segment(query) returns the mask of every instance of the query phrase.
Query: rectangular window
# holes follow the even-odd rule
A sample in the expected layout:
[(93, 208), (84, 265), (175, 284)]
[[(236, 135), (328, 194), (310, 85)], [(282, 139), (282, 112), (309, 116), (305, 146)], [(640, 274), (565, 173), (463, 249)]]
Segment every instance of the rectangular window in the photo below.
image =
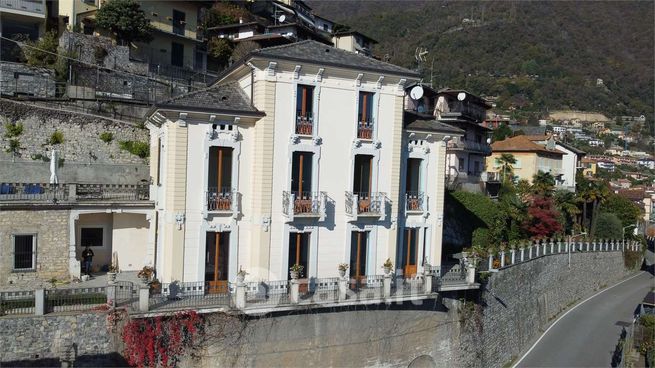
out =
[(296, 120), (295, 133), (301, 135), (313, 135), (313, 95), (314, 87), (305, 85), (298, 85), (297, 89), (296, 108)]
[(88, 227), (86, 228), (81, 228), (80, 244), (82, 248), (88, 246), (92, 247), (101, 247), (104, 245), (103, 241), (103, 237), (104, 229), (101, 227)]
[(409, 158), (407, 162), (406, 185), (406, 192), (411, 193), (418, 193), (421, 188), (420, 181), (421, 183), (421, 159), (413, 158)]
[(369, 92), (360, 92), (359, 95), (358, 127), (358, 131), (357, 135), (359, 139), (372, 139), (373, 127), (373, 98), (374, 94)]
[(460, 171), (464, 170), (464, 159), (462, 158), (458, 158), (458, 167)]
[(292, 165), (291, 191), (295, 193), (297, 198), (309, 196), (312, 191), (312, 167), (313, 153), (309, 152), (302, 152), (299, 151), (293, 152)]
[(183, 67), (184, 63), (184, 45), (174, 42), (172, 42), (171, 51), (171, 65), (181, 67)]
[(185, 13), (177, 10), (173, 10), (173, 33), (180, 35), (184, 35), (185, 31)]
[(36, 267), (36, 235), (31, 234), (27, 235), (13, 235), (14, 262), (13, 269), (18, 271), (21, 270), (34, 270)]

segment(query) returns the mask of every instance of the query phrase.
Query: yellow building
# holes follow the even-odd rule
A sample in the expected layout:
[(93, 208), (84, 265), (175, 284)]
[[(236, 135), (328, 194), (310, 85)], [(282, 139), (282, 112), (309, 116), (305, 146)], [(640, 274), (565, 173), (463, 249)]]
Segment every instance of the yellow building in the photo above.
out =
[(589, 159), (582, 159), (583, 175), (586, 177), (592, 177), (596, 175), (597, 168), (597, 164), (595, 160)]
[(516, 136), (492, 144), (492, 154), (487, 159), (486, 164), (488, 172), (499, 172), (502, 170), (501, 165), (495, 160), (503, 154), (512, 154), (516, 160), (516, 163), (512, 165), (515, 178), (517, 180), (525, 179), (531, 182), (534, 175), (540, 171), (549, 173), (558, 180), (563, 175), (562, 168), (562, 157), (564, 153), (554, 148), (554, 143), (550, 148), (548, 143), (544, 144), (537, 143), (533, 141), (527, 136)]

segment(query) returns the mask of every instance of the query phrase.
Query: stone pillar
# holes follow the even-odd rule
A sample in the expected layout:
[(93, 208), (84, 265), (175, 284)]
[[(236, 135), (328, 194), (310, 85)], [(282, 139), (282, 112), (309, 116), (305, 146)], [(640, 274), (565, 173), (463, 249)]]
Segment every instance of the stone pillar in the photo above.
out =
[(505, 260), (504, 255), (505, 255), (504, 251), (501, 251), (500, 254), (500, 266), (501, 268), (505, 266)]
[(347, 286), (347, 278), (345, 277), (341, 277), (338, 281), (338, 288), (339, 292), (338, 299), (341, 303), (342, 302), (346, 300)]
[(139, 292), (139, 311), (143, 312), (147, 312), (149, 309), (149, 289), (148, 285), (140, 285)]
[(590, 244), (587, 240), (586, 245), (586, 251), (589, 252), (590, 250)]
[(625, 251), (625, 241), (624, 239), (622, 240), (621, 249), (623, 251)]
[(114, 308), (116, 304), (116, 296), (117, 296), (116, 292), (116, 288), (117, 288), (115, 284), (111, 284), (106, 287), (107, 305), (111, 308), (109, 309), (114, 309)]
[(299, 303), (299, 281), (293, 278), (290, 282), (290, 299), (291, 303), (295, 304)]
[(433, 275), (428, 272), (427, 271), (424, 275), (424, 293), (427, 294), (431, 294), (432, 292)]
[(528, 259), (532, 259), (532, 246), (531, 244), (528, 248)]
[(246, 306), (246, 283), (237, 281), (236, 288), (236, 298), (235, 302), (237, 310), (238, 309), (244, 309)]
[(542, 243), (542, 255), (546, 255), (547, 253), (547, 245), (545, 240), (543, 240)]
[(389, 298), (391, 294), (391, 276), (390, 274), (386, 274), (385, 276), (384, 274), (383, 285), (383, 294), (384, 298)]
[(540, 256), (540, 244), (537, 242), (534, 247), (535, 249), (535, 256), (536, 258)]
[(45, 313), (45, 290), (43, 289), (37, 289), (34, 293), (35, 302), (34, 313), (36, 315), (44, 315)]
[(520, 262), (523, 262), (524, 260), (524, 254), (525, 250), (524, 248), (520, 248)]
[(554, 243), (552, 239), (551, 238), (550, 245), (550, 253), (553, 254), (554, 252)]
[(596, 241), (595, 239), (592, 243), (592, 248), (595, 253), (596, 249), (597, 243), (596, 245)]
[(473, 264), (469, 264), (465, 267), (467, 267), (466, 281), (468, 284), (472, 284), (475, 283), (475, 272), (476, 270), (474, 265)]
[(562, 246), (561, 240), (558, 240), (557, 246), (558, 244), (557, 252), (560, 253), (561, 253), (561, 244)]
[(515, 264), (516, 263), (515, 261), (516, 251), (515, 249), (511, 249), (510, 252), (511, 264)]
[(611, 243), (611, 251), (614, 251), (615, 249), (615, 240), (613, 239)]
[(489, 255), (488, 260), (488, 269), (491, 270), (493, 269), (493, 255)]
[(609, 241), (610, 243), (609, 238), (607, 241), (606, 239), (605, 246), (605, 251), (608, 251), (609, 247)]

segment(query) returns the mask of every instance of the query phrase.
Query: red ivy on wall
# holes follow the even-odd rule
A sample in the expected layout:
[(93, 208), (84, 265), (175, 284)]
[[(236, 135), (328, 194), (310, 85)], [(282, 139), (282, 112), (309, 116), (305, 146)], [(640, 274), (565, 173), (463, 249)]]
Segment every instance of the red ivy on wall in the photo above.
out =
[(183, 311), (170, 316), (160, 316), (152, 318), (142, 318), (129, 320), (124, 327), (122, 336), (125, 344), (124, 356), (130, 365), (140, 367), (174, 367), (187, 349), (192, 346), (203, 325), (202, 317), (194, 311)]

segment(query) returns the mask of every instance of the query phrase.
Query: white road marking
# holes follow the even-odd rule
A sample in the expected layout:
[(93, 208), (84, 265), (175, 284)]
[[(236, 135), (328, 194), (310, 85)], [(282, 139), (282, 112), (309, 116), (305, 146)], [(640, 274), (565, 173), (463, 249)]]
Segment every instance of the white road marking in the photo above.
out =
[(521, 362), (536, 346), (547, 333), (553, 327), (563, 318), (569, 313), (575, 309), (589, 300), (621, 284), (639, 276), (643, 274), (646, 271), (641, 271), (635, 275), (616, 284), (610, 287), (606, 288), (595, 294), (591, 296), (579, 303), (555, 320), (541, 336), (537, 340), (530, 348), (517, 362), (512, 365), (512, 368), (516, 368)]

